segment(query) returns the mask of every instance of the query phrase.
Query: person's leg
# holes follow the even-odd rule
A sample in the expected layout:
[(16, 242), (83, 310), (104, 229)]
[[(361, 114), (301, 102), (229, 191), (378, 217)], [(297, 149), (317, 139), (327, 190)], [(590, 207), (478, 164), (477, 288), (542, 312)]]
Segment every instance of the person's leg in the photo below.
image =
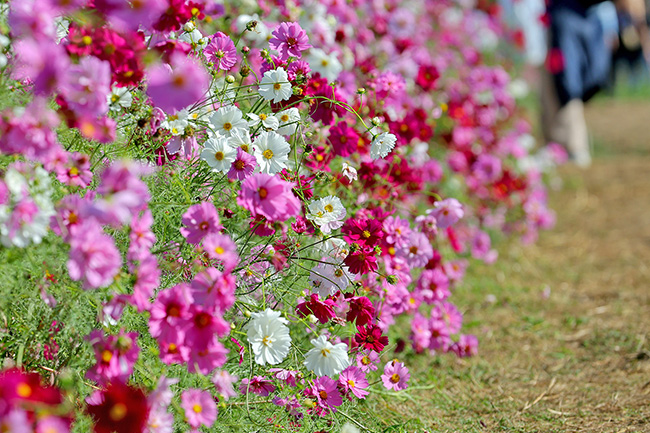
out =
[(557, 118), (557, 122), (566, 133), (566, 142), (564, 143), (572, 159), (578, 166), (585, 167), (591, 164), (587, 126), (584, 114), (584, 102), (580, 99), (572, 99), (558, 111)]

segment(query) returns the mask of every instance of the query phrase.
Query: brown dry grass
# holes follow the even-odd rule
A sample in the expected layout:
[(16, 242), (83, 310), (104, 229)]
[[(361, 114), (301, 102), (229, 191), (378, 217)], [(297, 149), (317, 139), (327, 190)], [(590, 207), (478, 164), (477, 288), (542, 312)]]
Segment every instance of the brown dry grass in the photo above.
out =
[[(411, 400), (398, 403), (386, 401), (383, 409), (389, 424), (392, 415), (419, 419), (411, 430), (448, 431), (592, 432), (650, 432), (650, 144), (647, 140), (650, 121), (650, 103), (617, 103), (607, 100), (588, 107), (588, 122), (598, 144), (597, 157), (588, 171), (566, 166), (559, 172), (564, 186), (551, 193), (551, 202), (558, 215), (557, 228), (543, 234), (536, 246), (522, 247), (513, 243), (501, 249), (499, 264), (493, 267), (476, 267), (466, 289), (455, 295), (455, 301), (466, 308), (470, 331), (480, 336), (480, 357), (466, 361), (444, 358), (415, 368), (424, 376), (416, 385), (432, 384), (433, 388), (413, 391)], [(488, 292), (496, 296), (496, 302), (486, 302)], [(543, 295), (546, 286), (551, 290), (547, 300)]]

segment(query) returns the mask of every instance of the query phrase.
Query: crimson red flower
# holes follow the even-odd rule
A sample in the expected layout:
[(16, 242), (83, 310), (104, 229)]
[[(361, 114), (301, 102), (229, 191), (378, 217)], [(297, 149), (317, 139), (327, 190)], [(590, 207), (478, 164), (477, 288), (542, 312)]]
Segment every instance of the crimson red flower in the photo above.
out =
[(377, 260), (375, 256), (375, 251), (371, 248), (363, 247), (351, 253), (344, 259), (345, 266), (348, 266), (350, 272), (354, 274), (365, 274), (378, 270)]
[(61, 404), (63, 399), (59, 390), (53, 387), (45, 387), (41, 385), (41, 379), (39, 375), (34, 373), (26, 373), (16, 368), (12, 368), (0, 373), (0, 419), (4, 416), (16, 406), (21, 406), (26, 402), (36, 402), (51, 406), (55, 406)]
[(304, 317), (313, 314), (318, 319), (321, 324), (325, 324), (331, 319), (335, 317), (335, 313), (332, 306), (336, 305), (332, 299), (326, 299), (321, 301), (318, 294), (311, 294), (310, 299), (298, 304), (296, 309), (299, 317)]
[(363, 326), (371, 321), (375, 314), (375, 309), (371, 301), (366, 297), (362, 296), (360, 297), (353, 297), (349, 299), (349, 310), (346, 317), (348, 322), (356, 321), (356, 325)]
[(373, 248), (378, 245), (380, 241), (384, 236), (381, 222), (373, 219), (368, 219), (360, 220), (352, 218), (349, 218), (345, 223), (341, 230), (345, 236), (345, 240), (349, 243), (356, 243), (363, 247)]
[(358, 148), (358, 144), (360, 137), (356, 130), (350, 127), (344, 122), (340, 122), (331, 128), (329, 138), (334, 154), (346, 157), (356, 152)]
[(97, 404), (88, 404), (87, 411), (95, 420), (94, 433), (134, 433), (143, 431), (147, 420), (150, 408), (147, 403), (147, 398), (142, 390), (127, 385), (120, 382), (116, 382), (108, 385), (106, 389), (101, 392), (101, 403)]
[(370, 350), (377, 352), (381, 352), (388, 343), (389, 342), (388, 337), (382, 335), (382, 331), (378, 326), (373, 324), (374, 325), (368, 325), (364, 327), (360, 326), (357, 326), (358, 333), (355, 336), (355, 342), (364, 348)]
[(430, 65), (421, 65), (418, 71), (418, 74), (415, 80), (416, 84), (426, 91), (434, 89), (437, 81), (440, 76), (438, 69), (434, 66)]

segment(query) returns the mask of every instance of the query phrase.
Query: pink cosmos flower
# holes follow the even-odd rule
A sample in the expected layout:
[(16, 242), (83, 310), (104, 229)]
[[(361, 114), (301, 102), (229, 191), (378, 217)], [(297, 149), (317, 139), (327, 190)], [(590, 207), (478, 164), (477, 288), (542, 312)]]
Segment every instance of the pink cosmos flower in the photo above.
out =
[(314, 395), (321, 410), (336, 412), (336, 408), (341, 405), (343, 402), (341, 394), (338, 389), (336, 381), (326, 376), (320, 376), (314, 382), (314, 386), (309, 390), (310, 394)]
[(478, 341), (476, 336), (472, 335), (467, 335), (461, 334), (458, 341), (450, 347), (450, 351), (452, 351), (459, 357), (467, 357), (475, 355), (478, 353), (477, 346), (478, 348)]
[(449, 333), (454, 334), (459, 333), (462, 325), (463, 318), (462, 314), (455, 305), (449, 302), (443, 302), (435, 305), (431, 312), (431, 320), (442, 320), (447, 326), (449, 330)]
[(445, 274), (441, 269), (437, 268), (432, 270), (426, 269), (421, 273), (417, 284), (418, 296), (424, 302), (431, 304), (438, 301), (443, 301), (448, 298), (451, 294), (449, 290), (449, 280)]
[(87, 378), (103, 385), (115, 380), (126, 382), (133, 371), (133, 366), (137, 360), (140, 350), (136, 342), (137, 332), (125, 333), (121, 330), (118, 336), (111, 335), (105, 336), (103, 332), (99, 330), (94, 330), (87, 338), (93, 346), (95, 352), (96, 364), (85, 373)]
[(181, 406), (185, 412), (185, 417), (189, 425), (194, 428), (197, 428), (201, 425), (211, 427), (217, 419), (218, 409), (213, 397), (209, 392), (191, 388), (184, 391), (181, 395)]
[(217, 311), (224, 312), (234, 304), (235, 298), (235, 286), (236, 282), (235, 277), (227, 272), (223, 273), (215, 268), (210, 267), (197, 274), (191, 284), (191, 293), (196, 303), (217, 309)]
[(272, 368), (268, 370), (273, 376), (276, 379), (280, 380), (284, 382), (288, 385), (292, 387), (297, 387), (298, 382), (302, 383), (302, 373), (299, 371), (289, 370), (278, 368)]
[(190, 244), (198, 244), (208, 233), (219, 233), (223, 227), (220, 222), (218, 212), (212, 203), (206, 202), (193, 205), (183, 214), (182, 221), (185, 227), (180, 228), (181, 233)]
[(165, 64), (155, 64), (148, 72), (148, 81), (147, 92), (154, 105), (169, 113), (180, 110), (197, 102), (204, 96), (209, 87), (210, 77), (206, 70), (197, 62), (189, 57), (178, 54), (173, 54), (170, 59), (171, 65)]
[(370, 371), (374, 371), (378, 369), (378, 364), (380, 359), (378, 353), (372, 351), (366, 352), (359, 352), (356, 357), (356, 364), (362, 371), (366, 373)]
[(133, 287), (133, 294), (131, 297), (132, 304), (137, 308), (139, 312), (146, 311), (151, 307), (150, 299), (153, 295), (154, 291), (160, 284), (160, 271), (158, 267), (158, 261), (154, 255), (149, 255), (142, 259), (137, 267), (132, 273), (137, 277)]
[(209, 258), (216, 260), (224, 266), (224, 271), (228, 272), (235, 268), (240, 260), (237, 252), (237, 248), (235, 244), (229, 236), (225, 234), (211, 233), (206, 235), (203, 241), (203, 247)]
[(204, 48), (203, 52), (207, 60), (212, 63), (216, 69), (229, 70), (234, 66), (237, 61), (237, 51), (233, 42), (228, 36), (221, 32), (217, 32), (211, 39), (208, 45)]
[(212, 337), (205, 348), (201, 348), (200, 346), (192, 345), (190, 347), (190, 356), (187, 362), (188, 370), (191, 373), (198, 373), (206, 376), (216, 368), (222, 366), (226, 363), (228, 350), (224, 346), (216, 337)]
[(238, 376), (232, 375), (226, 370), (216, 370), (212, 378), (212, 381), (218, 393), (226, 400), (227, 400), (231, 397), (237, 396), (237, 394), (233, 388), (233, 384), (239, 380)]
[(292, 193), (293, 185), (287, 181), (281, 180), (278, 176), (262, 173), (258, 173), (248, 178), (242, 182), (240, 194), (237, 199), (238, 204), (251, 212), (252, 216), (255, 217), (259, 215), (264, 217), (271, 222), (284, 221), (299, 214), (301, 209), (300, 202)]
[(400, 391), (407, 388), (407, 383), (410, 377), (409, 369), (402, 363), (394, 360), (387, 363), (384, 368), (384, 372), (381, 377), (383, 383), (386, 388), (390, 390)]
[(197, 350), (203, 350), (207, 348), (215, 334), (222, 337), (226, 335), (230, 332), (230, 326), (214, 308), (201, 306), (196, 304), (191, 304), (189, 308), (189, 315), (190, 325), (186, 330), (186, 344)]
[(448, 198), (434, 203), (434, 209), (427, 211), (435, 216), (438, 228), (445, 229), (451, 226), (457, 222), (464, 214), (463, 208), (459, 201), (453, 198)]
[(100, 223), (116, 225), (129, 223), (133, 216), (146, 209), (150, 196), (147, 185), (139, 178), (150, 173), (151, 169), (137, 162), (123, 160), (113, 162), (103, 170), (100, 179), (100, 184), (97, 189), (97, 193), (103, 197), (95, 201), (92, 206), (88, 208), (88, 213), (95, 217)]
[(115, 245), (113, 238), (105, 234), (99, 224), (93, 220), (86, 220), (80, 224), (74, 226), (70, 233), (69, 243), (71, 248), (67, 266), (71, 280), (83, 281), (83, 288), (97, 288), (109, 286), (117, 274), (122, 264), (121, 256)]
[(404, 258), (411, 268), (424, 267), (431, 258), (433, 258), (433, 249), (429, 240), (426, 235), (420, 232), (412, 231), (408, 239), (398, 251), (398, 255)]
[(111, 70), (109, 62), (101, 60), (93, 56), (86, 56), (81, 59), (78, 65), (74, 65), (69, 68), (62, 83), (60, 90), (68, 105), (75, 113), (93, 117), (103, 116), (108, 110), (108, 103), (105, 95), (110, 94), (111, 78)]
[(366, 389), (369, 385), (364, 372), (356, 366), (350, 366), (342, 371), (339, 376), (339, 383), (346, 395), (352, 394), (359, 399), (364, 399), (369, 393)]
[(193, 302), (188, 285), (184, 283), (180, 283), (174, 287), (160, 291), (154, 303), (150, 309), (149, 328), (151, 335), (161, 341), (183, 341), (186, 329), (189, 325), (190, 316), (189, 305)]
[(93, 174), (90, 170), (90, 163), (89, 158), (87, 155), (77, 152), (68, 154), (67, 159), (67, 163), (59, 168), (57, 171), (57, 180), (68, 185), (84, 188), (88, 186), (92, 180)]
[(413, 342), (413, 346), (416, 352), (417, 353), (421, 353), (425, 348), (429, 347), (431, 339), (431, 332), (429, 328), (429, 320), (418, 312), (417, 311), (411, 322), (411, 338)]
[(153, 224), (153, 216), (150, 210), (148, 209), (141, 214), (141, 216), (135, 216), (132, 221), (131, 220), (129, 238), (130, 242), (127, 257), (131, 261), (137, 260), (141, 261), (150, 255), (150, 251), (156, 240), (154, 233), (150, 230)]
[(309, 43), (308, 36), (298, 23), (292, 22), (283, 22), (273, 31), (272, 36), (273, 36), (269, 41), (270, 48), (278, 51), (280, 55), (280, 60), (285, 61), (290, 57), (301, 58), (301, 52), (312, 47)]
[(246, 378), (242, 379), (239, 389), (242, 394), (246, 394), (250, 392), (257, 394), (261, 396), (268, 396), (270, 393), (274, 392), (276, 388), (269, 379), (263, 376), (255, 376), (250, 379)]
[(238, 147), (236, 159), (231, 165), (231, 167), (227, 174), (230, 180), (243, 180), (252, 174), (254, 170), (257, 166), (257, 162), (256, 157), (246, 152), (242, 149)]

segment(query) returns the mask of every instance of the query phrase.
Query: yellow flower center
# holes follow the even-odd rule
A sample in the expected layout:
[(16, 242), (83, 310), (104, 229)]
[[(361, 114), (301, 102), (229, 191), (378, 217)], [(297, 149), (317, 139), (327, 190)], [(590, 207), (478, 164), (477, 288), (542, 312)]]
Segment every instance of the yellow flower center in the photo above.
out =
[(16, 389), (16, 392), (19, 396), (23, 398), (27, 398), (31, 396), (32, 392), (32, 390), (31, 386), (25, 383), (19, 383)]
[(82, 39), (82, 43), (85, 45), (90, 45), (92, 43), (92, 39), (91, 37), (86, 35)]
[(328, 212), (333, 212), (334, 209), (332, 205), (330, 204), (328, 204), (324, 206), (324, 209)]
[(331, 353), (329, 349), (326, 348), (321, 350), (321, 353), (323, 357), (326, 357)]
[(281, 89), (281, 84), (279, 83), (275, 83), (273, 87), (274, 87), (274, 91), (275, 89), (276, 91)]
[(232, 128), (232, 124), (228, 122), (225, 122), (223, 125), (223, 129), (227, 131), (230, 131)]
[(224, 253), (225, 251), (223, 247), (219, 246), (218, 245), (215, 249), (215, 253), (216, 253), (220, 255)]
[(113, 356), (112, 352), (108, 350), (104, 350), (102, 353), (102, 361), (106, 363), (109, 363), (111, 360)]
[(263, 156), (267, 159), (271, 159), (274, 155), (273, 151), (269, 149), (268, 149), (263, 152)]
[(117, 403), (110, 409), (109, 413), (109, 417), (111, 420), (116, 422), (121, 420), (124, 419), (128, 411), (127, 406), (123, 403)]
[(197, 403), (198, 404), (194, 404), (192, 408), (195, 413), (201, 413), (202, 411), (202, 406)]
[(264, 199), (267, 197), (268, 193), (267, 189), (263, 187), (260, 187), (258, 190), (259, 197), (262, 199)]
[(364, 230), (362, 233), (362, 236), (367, 239), (370, 238), (371, 234), (368, 230)]
[(390, 377), (390, 381), (393, 383), (398, 383), (400, 380), (400, 376), (396, 373), (395, 373)]
[(218, 161), (222, 161), (224, 158), (224, 153), (220, 151), (217, 151), (215, 154), (215, 159)]
[(355, 387), (355, 383), (354, 381), (350, 379), (350, 380), (347, 381), (347, 384), (351, 387)]
[(281, 121), (283, 122), (287, 122), (289, 120), (289, 116), (286, 114), (285, 114), (281, 116)]
[(263, 113), (259, 115), (260, 120), (264, 121), (265, 120), (266, 120), (268, 116), (265, 114)]
[(240, 146), (240, 147), (244, 152), (249, 153), (249, 148), (248, 144), (243, 144), (241, 145)]
[(262, 342), (265, 346), (269, 346), (270, 342), (270, 338), (269, 336), (265, 336), (262, 341)]

